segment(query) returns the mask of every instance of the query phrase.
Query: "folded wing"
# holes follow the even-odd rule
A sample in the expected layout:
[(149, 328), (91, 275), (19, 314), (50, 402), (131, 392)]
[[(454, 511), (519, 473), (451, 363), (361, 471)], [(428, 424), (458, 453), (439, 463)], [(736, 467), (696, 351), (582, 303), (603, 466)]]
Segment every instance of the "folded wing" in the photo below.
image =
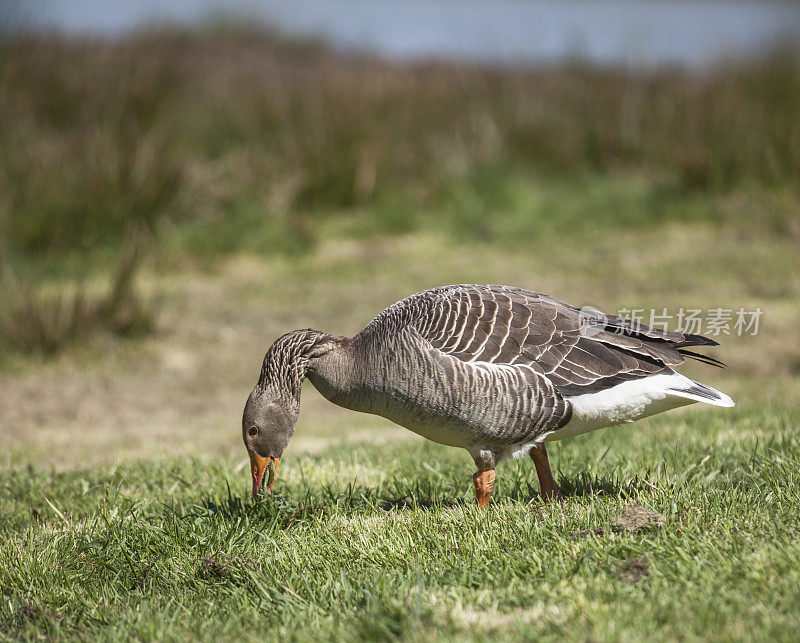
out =
[(717, 360), (685, 350), (689, 346), (717, 345), (714, 341), (700, 336), (666, 331), (639, 325), (627, 319), (609, 315), (586, 316), (577, 308), (552, 297), (523, 289), (501, 286), (468, 286), (447, 287), (428, 292), (433, 296), (432, 307), (416, 327), (433, 348), (465, 362), (527, 367), (546, 377), (561, 395), (570, 396), (600, 391), (625, 381), (671, 371), (671, 367), (682, 363), (687, 356), (716, 365), (722, 365)]

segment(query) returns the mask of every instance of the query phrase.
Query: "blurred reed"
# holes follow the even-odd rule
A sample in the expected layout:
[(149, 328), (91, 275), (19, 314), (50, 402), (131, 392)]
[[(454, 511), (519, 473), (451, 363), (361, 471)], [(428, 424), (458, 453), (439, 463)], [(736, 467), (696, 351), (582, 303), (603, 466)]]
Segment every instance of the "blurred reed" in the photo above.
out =
[(18, 279), (13, 270), (6, 266), (0, 275), (0, 291), (4, 303), (0, 309), (0, 339), (25, 352), (54, 353), (70, 342), (102, 328), (121, 335), (149, 329), (150, 323), (149, 310), (143, 306), (142, 301), (135, 289), (133, 280), (141, 257), (141, 234), (127, 232), (125, 236), (122, 251), (111, 275), (99, 284), (89, 284), (83, 279), (73, 277), (55, 287), (50, 287), (29, 275), (23, 280)]

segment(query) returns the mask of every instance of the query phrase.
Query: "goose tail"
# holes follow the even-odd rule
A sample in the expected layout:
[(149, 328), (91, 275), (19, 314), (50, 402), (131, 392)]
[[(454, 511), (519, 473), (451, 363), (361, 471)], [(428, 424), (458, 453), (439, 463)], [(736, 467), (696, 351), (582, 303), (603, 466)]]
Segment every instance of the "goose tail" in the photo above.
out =
[(734, 407), (735, 403), (731, 397), (713, 388), (701, 383), (682, 376), (682, 382), (675, 386), (669, 387), (669, 393), (676, 396), (721, 407)]

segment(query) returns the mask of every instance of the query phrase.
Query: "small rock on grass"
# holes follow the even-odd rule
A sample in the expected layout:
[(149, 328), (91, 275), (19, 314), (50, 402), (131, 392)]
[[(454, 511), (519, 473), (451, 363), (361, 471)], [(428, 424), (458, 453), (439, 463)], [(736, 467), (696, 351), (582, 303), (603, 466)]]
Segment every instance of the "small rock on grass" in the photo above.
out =
[(638, 506), (629, 506), (619, 515), (612, 519), (612, 528), (617, 532), (640, 533), (638, 532), (661, 528), (665, 522), (665, 517), (657, 512)]

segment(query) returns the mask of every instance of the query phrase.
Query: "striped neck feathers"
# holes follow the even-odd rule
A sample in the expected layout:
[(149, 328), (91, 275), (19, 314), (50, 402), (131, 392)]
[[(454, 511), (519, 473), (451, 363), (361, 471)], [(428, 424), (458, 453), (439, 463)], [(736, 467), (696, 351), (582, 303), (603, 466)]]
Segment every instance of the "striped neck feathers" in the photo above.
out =
[(278, 393), (287, 393), (294, 398), (299, 398), (303, 381), (310, 360), (321, 356), (333, 349), (340, 339), (313, 329), (301, 329), (284, 334), (271, 345), (265, 356), (256, 389)]

